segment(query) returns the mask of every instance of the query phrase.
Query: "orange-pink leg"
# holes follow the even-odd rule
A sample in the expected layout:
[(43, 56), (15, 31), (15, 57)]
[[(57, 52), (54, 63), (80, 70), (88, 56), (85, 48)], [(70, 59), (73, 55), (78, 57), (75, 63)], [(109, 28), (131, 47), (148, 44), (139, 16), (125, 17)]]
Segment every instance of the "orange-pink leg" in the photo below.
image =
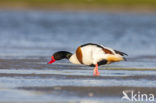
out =
[(100, 74), (98, 71), (98, 65), (97, 63), (93, 71), (93, 75), (95, 76), (99, 76)]

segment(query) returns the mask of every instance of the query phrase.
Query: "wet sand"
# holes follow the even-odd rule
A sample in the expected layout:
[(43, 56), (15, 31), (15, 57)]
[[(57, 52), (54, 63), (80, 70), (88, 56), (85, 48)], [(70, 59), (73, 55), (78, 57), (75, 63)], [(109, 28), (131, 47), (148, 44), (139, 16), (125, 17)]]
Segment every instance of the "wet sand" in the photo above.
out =
[[(57, 62), (51, 65), (46, 64), (49, 59), (48, 57), (27, 57), (17, 58), (1, 57), (0, 68), (1, 66), (0, 73), (0, 102), (7, 103), (16, 103), (20, 102), (27, 103), (45, 103), (54, 102), (58, 103), (60, 102), (67, 103), (65, 102), (77, 103), (81, 102), (82, 103), (125, 103), (125, 101), (121, 101), (122, 96), (123, 96), (122, 92), (128, 90), (137, 92), (140, 91), (141, 93), (152, 94), (156, 95), (156, 73), (155, 68), (147, 69), (149, 68), (144, 68), (144, 70), (138, 68), (134, 68), (123, 67), (122, 63), (118, 65), (114, 64), (99, 67), (101, 75), (98, 77), (94, 77), (92, 74), (94, 68), (86, 66), (80, 65), (74, 65), (65, 60)], [(126, 63), (132, 63), (131, 59)], [(124, 68), (128, 68), (125, 71)]]

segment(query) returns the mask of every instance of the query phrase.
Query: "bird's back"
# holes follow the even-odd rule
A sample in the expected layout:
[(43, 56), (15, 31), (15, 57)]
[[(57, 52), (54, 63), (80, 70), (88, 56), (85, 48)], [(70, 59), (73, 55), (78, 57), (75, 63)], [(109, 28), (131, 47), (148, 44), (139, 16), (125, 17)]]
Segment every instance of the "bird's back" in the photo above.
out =
[(88, 65), (94, 64), (94, 66), (97, 62), (101, 62), (102, 60), (106, 60), (109, 62), (107, 63), (116, 62), (123, 60), (123, 56), (127, 54), (124, 53), (116, 50), (110, 49), (112, 48), (105, 47), (101, 45), (90, 43), (87, 44), (81, 45), (80, 48), (81, 46), (82, 55), (83, 59), (82, 57), (83, 64)]
[(82, 47), (81, 46), (82, 54), (83, 59), (82, 57), (83, 64), (88, 65), (90, 65), (94, 63), (95, 59), (100, 57), (101, 54), (103, 54), (103, 52), (101, 48), (99, 48), (95, 45), (87, 45)]
[(71, 57), (69, 60), (71, 62), (75, 64), (93, 65), (98, 64), (102, 65), (103, 64), (108, 64), (113, 62), (117, 62), (125, 59), (124, 58), (123, 55), (124, 57), (125, 53), (115, 50), (111, 49), (112, 48), (105, 47), (101, 45), (90, 43), (87, 44), (85, 44), (78, 47), (76, 51)]

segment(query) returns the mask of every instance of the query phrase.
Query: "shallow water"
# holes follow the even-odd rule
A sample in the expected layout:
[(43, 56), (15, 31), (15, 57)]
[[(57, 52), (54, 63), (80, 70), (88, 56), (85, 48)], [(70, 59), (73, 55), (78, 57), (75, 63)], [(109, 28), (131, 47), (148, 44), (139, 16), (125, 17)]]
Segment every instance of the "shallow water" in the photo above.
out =
[[(99, 102), (104, 103), (120, 103), (123, 95), (122, 90), (134, 90), (134, 91), (148, 94), (151, 93), (156, 96), (156, 45), (156, 14), (137, 14), (107, 13), (75, 12), (49, 12), (41, 11), (43, 12), (35, 11), (0, 11), (0, 62), (0, 102), (39, 102), (43, 103), (54, 102), (77, 102), (94, 103)], [(65, 60), (59, 61), (51, 65), (46, 64), (50, 59), (51, 54), (60, 50), (67, 50), (73, 52), (77, 46), (89, 42), (99, 43), (125, 52), (130, 56), (126, 57), (128, 61), (116, 63), (99, 67), (101, 76), (97, 77), (93, 77), (93, 67), (91, 67), (80, 65), (74, 65)]]
[(141, 68), (130, 68), (124, 67), (121, 63), (122, 69), (115, 64), (103, 66), (99, 67), (101, 75), (98, 77), (91, 76), (93, 75), (93, 68), (91, 67), (80, 65), (74, 65), (69, 63), (65, 61), (58, 62), (54, 64), (50, 65), (46, 64), (49, 59), (42, 57), (36, 57), (35, 60), (33, 56), (21, 59), (2, 59), (0, 66), (1, 66), (0, 73), (0, 101), (11, 102), (22, 102), (20, 101), (27, 102), (52, 102), (50, 101), (57, 102), (96, 102), (116, 103), (121, 103), (122, 91), (125, 90), (130, 90), (139, 91), (143, 93), (151, 93), (156, 95), (156, 72), (154, 68), (145, 68), (142, 71)]

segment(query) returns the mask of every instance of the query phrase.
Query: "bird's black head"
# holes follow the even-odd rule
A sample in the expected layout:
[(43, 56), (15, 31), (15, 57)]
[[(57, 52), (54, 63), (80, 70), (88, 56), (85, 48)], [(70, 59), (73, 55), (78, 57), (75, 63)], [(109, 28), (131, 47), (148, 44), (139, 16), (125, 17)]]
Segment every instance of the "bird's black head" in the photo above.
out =
[(71, 57), (72, 53), (65, 51), (59, 51), (53, 54), (55, 60), (68, 59)]
[(47, 63), (50, 64), (51, 64), (57, 60), (65, 59), (69, 59), (72, 55), (72, 53), (65, 51), (57, 51), (59, 52), (55, 52), (51, 57), (51, 61)]

